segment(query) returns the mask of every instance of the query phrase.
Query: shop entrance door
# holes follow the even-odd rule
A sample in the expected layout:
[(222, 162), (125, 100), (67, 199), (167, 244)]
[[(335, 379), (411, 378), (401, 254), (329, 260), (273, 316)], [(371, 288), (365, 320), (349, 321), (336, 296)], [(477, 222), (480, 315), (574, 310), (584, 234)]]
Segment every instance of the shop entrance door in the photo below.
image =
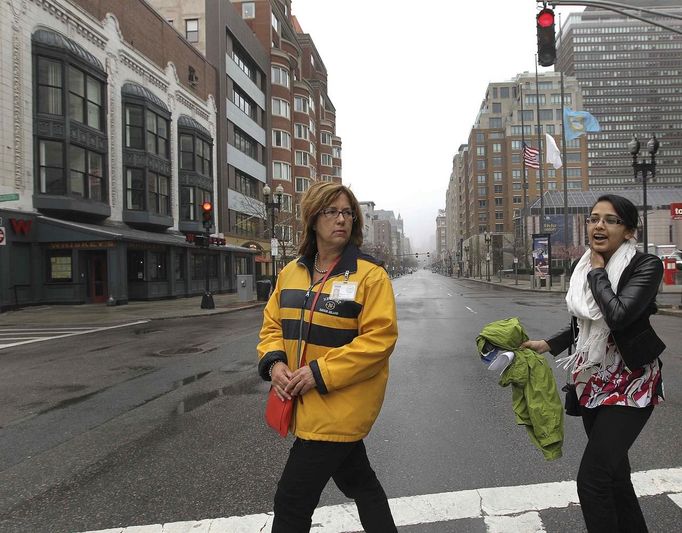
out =
[(106, 252), (94, 252), (88, 253), (87, 262), (88, 284), (88, 294), (89, 298), (92, 303), (105, 303), (107, 299), (108, 288), (107, 281), (108, 277), (107, 268), (107, 256)]

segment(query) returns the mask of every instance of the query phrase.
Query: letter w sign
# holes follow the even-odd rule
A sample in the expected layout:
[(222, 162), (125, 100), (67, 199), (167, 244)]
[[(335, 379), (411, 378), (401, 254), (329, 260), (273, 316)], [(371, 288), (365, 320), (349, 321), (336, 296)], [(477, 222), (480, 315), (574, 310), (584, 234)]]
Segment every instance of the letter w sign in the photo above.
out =
[(26, 235), (26, 236), (30, 233), (31, 229), (32, 221), (25, 219), (10, 219), (10, 221), (13, 231), (17, 235)]

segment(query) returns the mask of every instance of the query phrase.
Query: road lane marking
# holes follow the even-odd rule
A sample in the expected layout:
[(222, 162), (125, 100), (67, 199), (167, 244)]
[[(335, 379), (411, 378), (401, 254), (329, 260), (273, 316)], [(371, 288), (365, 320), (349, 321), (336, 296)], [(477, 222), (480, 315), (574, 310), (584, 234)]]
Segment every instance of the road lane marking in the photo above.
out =
[[(575, 481), (562, 481), (521, 486), (496, 487), (403, 497), (390, 499), (389, 503), (397, 526), (404, 526), (444, 522), (466, 518), (482, 518), (485, 522), (488, 533), (505, 533), (511, 531), (522, 533), (545, 533), (539, 513), (542, 509), (563, 508), (579, 504)], [(268, 513), (213, 519), (191, 522), (180, 522), (93, 531), (88, 533), (168, 533), (195, 531), (200, 532), (210, 531), (235, 533), (271, 532), (273, 513)], [(638, 496), (653, 496), (667, 494), (678, 506), (682, 507), (682, 468), (668, 468), (632, 473), (632, 481)], [(354, 502), (317, 508), (313, 516), (311, 533), (348, 533), (362, 530)]]
[(466, 309), (470, 311), (471, 313), (476, 314), (478, 313), (472, 309), (471, 308), (467, 306)]
[[(0, 335), (0, 350), (7, 348), (44, 341), (64, 338), (109, 330), (142, 324), (149, 322), (149, 320), (142, 320), (139, 321), (111, 326), (84, 329), (80, 328), (72, 328), (72, 330), (79, 330), (77, 331), (71, 331), (68, 333), (46, 336), (41, 336), (37, 335), (32, 338), (18, 342), (8, 343), (2, 343), (1, 341), (9, 339), (3, 339)], [(36, 329), (35, 331), (38, 332), (45, 333), (43, 332), (56, 333), (53, 329), (45, 330)]]

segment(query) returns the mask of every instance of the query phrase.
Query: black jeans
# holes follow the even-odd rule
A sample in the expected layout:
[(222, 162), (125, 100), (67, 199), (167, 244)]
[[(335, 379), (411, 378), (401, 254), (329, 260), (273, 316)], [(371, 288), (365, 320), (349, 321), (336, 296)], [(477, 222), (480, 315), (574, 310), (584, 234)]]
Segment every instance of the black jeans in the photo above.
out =
[(279, 482), (274, 501), (274, 518), (272, 533), (304, 533), (310, 530), (312, 516), (321, 494), (328, 481), (332, 478), (340, 490), (349, 498), (355, 500), (362, 525), (366, 533), (397, 533), (385, 493), (369, 463), (363, 441), (344, 443), (302, 440), (297, 438), (292, 446), (286, 466)]
[(582, 408), (582, 419), (589, 440), (583, 455), (577, 478), (577, 488), (583, 515), (589, 533), (646, 533), (647, 529), (643, 515), (631, 482), (628, 451), (645, 425), (653, 410), (653, 406), (642, 408), (619, 406), (602, 406), (595, 408)]

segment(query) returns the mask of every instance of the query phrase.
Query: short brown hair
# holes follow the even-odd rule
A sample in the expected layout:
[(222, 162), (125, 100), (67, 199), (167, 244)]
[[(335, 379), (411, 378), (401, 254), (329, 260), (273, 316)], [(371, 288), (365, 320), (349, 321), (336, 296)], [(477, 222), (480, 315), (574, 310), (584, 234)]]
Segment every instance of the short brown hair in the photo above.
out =
[(356, 217), (353, 221), (350, 242), (359, 247), (363, 244), (363, 218), (359, 203), (350, 189), (340, 183), (320, 181), (312, 185), (303, 196), (301, 206), (303, 225), (303, 236), (298, 250), (300, 255), (311, 256), (317, 252), (317, 246), (315, 233), (313, 227), (321, 211), (335, 201), (340, 194), (345, 194), (349, 200), (352, 209)]

